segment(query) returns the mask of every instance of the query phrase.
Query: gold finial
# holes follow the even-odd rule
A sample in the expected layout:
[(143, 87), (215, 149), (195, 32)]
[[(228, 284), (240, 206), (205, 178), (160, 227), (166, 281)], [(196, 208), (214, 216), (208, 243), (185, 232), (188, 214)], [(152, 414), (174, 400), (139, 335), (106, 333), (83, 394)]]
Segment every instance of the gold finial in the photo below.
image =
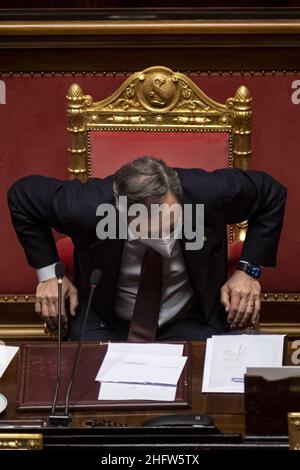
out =
[(75, 100), (82, 99), (83, 97), (83, 93), (82, 88), (77, 84), (75, 83), (71, 85), (68, 91), (67, 98), (68, 99)]
[(251, 102), (252, 99), (251, 98), (249, 89), (244, 85), (241, 85), (237, 90), (234, 99), (235, 101), (244, 102)]

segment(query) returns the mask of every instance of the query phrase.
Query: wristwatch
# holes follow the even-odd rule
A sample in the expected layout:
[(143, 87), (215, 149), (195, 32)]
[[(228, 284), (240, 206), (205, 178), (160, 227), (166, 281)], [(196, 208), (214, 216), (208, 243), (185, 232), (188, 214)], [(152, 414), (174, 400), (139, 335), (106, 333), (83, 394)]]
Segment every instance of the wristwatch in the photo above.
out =
[(240, 260), (237, 266), (237, 269), (242, 271), (249, 275), (250, 276), (255, 279), (258, 279), (260, 276), (262, 272), (262, 268), (258, 265), (255, 265), (250, 263), (246, 261)]

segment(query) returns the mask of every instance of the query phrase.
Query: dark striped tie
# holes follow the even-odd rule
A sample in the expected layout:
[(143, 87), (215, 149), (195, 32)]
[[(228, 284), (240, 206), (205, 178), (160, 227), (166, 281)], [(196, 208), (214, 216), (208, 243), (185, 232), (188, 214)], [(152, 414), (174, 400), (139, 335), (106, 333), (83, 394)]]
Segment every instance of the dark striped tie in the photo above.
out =
[(161, 298), (163, 275), (162, 256), (150, 247), (146, 252), (143, 259), (141, 270), (141, 278), (137, 293), (133, 315), (129, 329), (128, 342), (155, 342), (161, 303)]

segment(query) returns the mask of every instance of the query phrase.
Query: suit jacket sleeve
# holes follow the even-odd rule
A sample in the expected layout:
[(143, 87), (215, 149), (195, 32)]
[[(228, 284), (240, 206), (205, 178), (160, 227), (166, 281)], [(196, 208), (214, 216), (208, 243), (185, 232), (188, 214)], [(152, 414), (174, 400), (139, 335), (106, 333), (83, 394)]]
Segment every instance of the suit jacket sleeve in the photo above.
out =
[[(95, 221), (96, 204), (94, 196), (90, 190), (93, 183), (82, 184), (79, 180), (66, 181), (35, 175), (23, 178), (15, 183), (8, 191), (8, 203), (14, 228), (25, 252), (29, 265), (37, 269), (58, 262), (58, 256), (55, 242), (52, 232), (52, 228), (71, 237), (78, 234), (87, 224)], [(92, 211), (93, 218), (89, 217)], [(91, 205), (86, 205), (87, 200)], [(90, 201), (94, 201), (92, 207)]]
[(231, 170), (224, 170), (222, 177), (222, 198), (226, 215), (226, 223), (231, 224), (248, 220), (248, 229), (244, 244), (241, 258), (252, 263), (264, 266), (276, 266), (276, 262), (277, 250), (283, 222), (285, 205), (287, 192), (286, 188), (269, 175), (263, 172), (253, 171), (245, 171), (235, 169)]

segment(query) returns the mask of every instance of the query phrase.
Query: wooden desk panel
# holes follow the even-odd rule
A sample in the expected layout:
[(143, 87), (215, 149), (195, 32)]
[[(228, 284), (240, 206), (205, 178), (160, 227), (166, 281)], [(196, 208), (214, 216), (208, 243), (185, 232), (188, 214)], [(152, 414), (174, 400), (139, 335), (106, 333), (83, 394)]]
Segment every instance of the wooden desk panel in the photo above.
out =
[[(178, 409), (177, 413), (208, 414), (213, 415), (217, 427), (224, 432), (244, 433), (244, 396), (241, 394), (211, 394), (201, 393), (202, 379), (204, 363), (205, 349), (205, 343), (194, 342), (192, 345), (192, 408), (188, 410), (183, 408), (182, 410)], [(107, 424), (113, 426), (138, 426), (145, 420), (153, 417), (170, 413), (170, 411), (164, 411), (160, 410), (156, 411), (152, 409), (147, 411), (98, 411), (77, 411), (72, 413), (73, 420), (73, 424), (77, 426), (85, 426), (87, 421), (99, 424)], [(18, 381), (18, 377), (19, 353), (13, 360), (9, 367), (3, 376), (0, 383), (0, 392), (4, 394), (8, 400), (8, 406), (5, 412), (0, 416), (0, 420), (30, 419), (45, 418), (49, 415), (45, 412), (33, 412), (17, 411)]]

